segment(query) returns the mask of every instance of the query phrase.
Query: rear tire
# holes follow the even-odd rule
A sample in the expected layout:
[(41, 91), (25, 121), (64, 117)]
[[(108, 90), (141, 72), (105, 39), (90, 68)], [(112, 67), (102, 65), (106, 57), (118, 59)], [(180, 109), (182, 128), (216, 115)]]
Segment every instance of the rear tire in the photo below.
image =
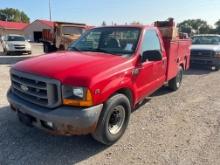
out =
[(130, 117), (131, 109), (130, 101), (129, 100), (125, 95), (121, 94), (116, 94), (108, 100), (104, 106), (103, 110), (99, 119), (99, 120), (95, 133), (92, 134), (93, 138), (98, 141), (106, 145), (111, 145), (118, 141), (124, 133), (128, 125)]
[(183, 69), (180, 65), (179, 67), (179, 70), (177, 76), (176, 77), (169, 81), (168, 85), (171, 90), (176, 91), (181, 87), (183, 75)]
[(59, 48), (60, 51), (64, 51), (65, 50), (65, 46), (64, 45), (60, 45)]

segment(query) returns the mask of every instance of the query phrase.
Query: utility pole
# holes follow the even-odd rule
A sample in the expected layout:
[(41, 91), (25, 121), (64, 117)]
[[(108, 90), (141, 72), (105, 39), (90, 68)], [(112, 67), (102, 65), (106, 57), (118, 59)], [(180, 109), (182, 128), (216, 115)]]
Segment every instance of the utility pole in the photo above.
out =
[(51, 10), (51, 4), (50, 0), (49, 1), (49, 11), (50, 21), (52, 21)]

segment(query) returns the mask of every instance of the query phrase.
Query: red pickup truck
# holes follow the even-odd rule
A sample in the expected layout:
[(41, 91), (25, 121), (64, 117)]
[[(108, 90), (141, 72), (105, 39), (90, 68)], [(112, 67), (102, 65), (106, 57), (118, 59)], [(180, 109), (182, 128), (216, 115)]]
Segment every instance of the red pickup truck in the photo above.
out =
[(189, 69), (190, 59), (190, 50), (191, 40), (185, 39), (173, 39), (162, 37), (158, 28), (154, 26), (131, 25), (133, 26), (123, 26), (103, 27), (91, 29), (69, 47), (68, 51), (57, 52), (26, 60), (18, 63), (13, 66), (10, 71), (12, 83), (7, 95), (12, 110), (16, 112), (20, 120), (28, 125), (37, 127), (54, 134), (65, 135), (80, 135), (91, 134), (96, 140), (107, 145), (110, 145), (117, 141), (124, 133), (128, 125), (131, 112), (145, 97), (150, 95), (166, 83), (173, 90), (179, 89), (182, 81), (183, 71)]

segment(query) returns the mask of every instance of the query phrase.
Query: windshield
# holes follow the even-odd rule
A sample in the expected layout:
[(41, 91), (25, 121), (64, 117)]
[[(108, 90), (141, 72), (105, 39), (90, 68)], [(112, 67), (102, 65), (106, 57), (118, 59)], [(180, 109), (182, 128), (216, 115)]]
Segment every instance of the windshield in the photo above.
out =
[(199, 45), (219, 45), (220, 43), (220, 37), (216, 36), (196, 36), (192, 38), (192, 42), (195, 46), (196, 44)]
[(139, 40), (140, 32), (141, 31), (139, 28), (125, 27), (102, 27), (104, 28), (99, 28), (89, 31), (84, 35), (77, 41), (70, 46), (69, 50), (88, 51), (101, 52), (113, 54), (118, 55), (130, 55), (134, 53), (136, 49)]
[(62, 28), (62, 34), (67, 35), (81, 35), (83, 33), (83, 29), (78, 27), (69, 26), (65, 26), (63, 27)]
[(8, 36), (8, 41), (25, 41), (25, 38), (21, 36)]

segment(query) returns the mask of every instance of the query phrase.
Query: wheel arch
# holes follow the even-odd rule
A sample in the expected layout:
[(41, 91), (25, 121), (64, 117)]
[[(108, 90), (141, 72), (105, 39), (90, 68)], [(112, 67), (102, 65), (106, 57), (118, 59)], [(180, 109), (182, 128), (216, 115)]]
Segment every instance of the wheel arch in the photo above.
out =
[(134, 100), (134, 94), (130, 88), (124, 87), (126, 88), (121, 88), (117, 90), (112, 94), (108, 97), (108, 99), (115, 95), (116, 94), (122, 94), (126, 96), (129, 100), (132, 108), (134, 107), (134, 102), (135, 98)]
[(181, 62), (179, 66), (183, 68), (183, 70), (186, 70), (186, 63), (184, 67), (184, 62), (182, 62), (182, 64)]

